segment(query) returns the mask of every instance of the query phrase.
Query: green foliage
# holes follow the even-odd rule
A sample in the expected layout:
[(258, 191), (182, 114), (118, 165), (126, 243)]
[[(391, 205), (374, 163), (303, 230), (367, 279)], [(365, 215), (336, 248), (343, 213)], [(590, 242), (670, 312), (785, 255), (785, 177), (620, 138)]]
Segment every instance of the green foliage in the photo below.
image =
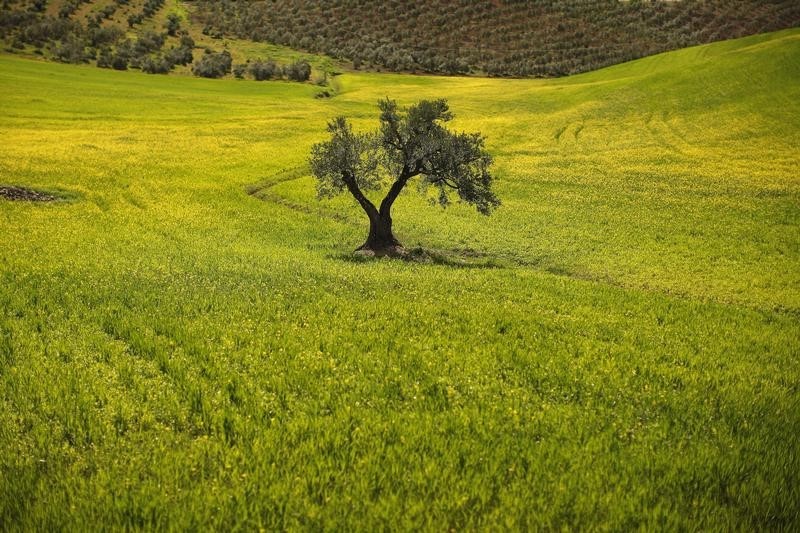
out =
[(113, 56), (110, 49), (106, 47), (101, 48), (97, 58), (96, 65), (101, 68), (111, 68), (113, 61)]
[(138, 56), (143, 57), (151, 53), (159, 51), (162, 47), (164, 43), (164, 38), (162, 35), (152, 31), (146, 31), (139, 35), (133, 46), (133, 53)]
[[(91, 46), (101, 48), (104, 46), (113, 45), (124, 36), (124, 32), (116, 26), (111, 27), (95, 28), (89, 32), (89, 37)], [(156, 48), (160, 48), (160, 44), (159, 46)]]
[(217, 53), (206, 48), (204, 55), (193, 65), (192, 69), (193, 73), (197, 76), (208, 78), (218, 78), (230, 73), (232, 65), (232, 58), (229, 52), (225, 51)]
[(273, 60), (263, 60), (259, 58), (250, 62), (248, 66), (248, 71), (254, 80), (259, 81), (267, 80), (275, 78), (280, 78), (282, 74), (282, 70)]
[(174, 64), (169, 57), (159, 56), (148, 56), (143, 59), (140, 64), (140, 68), (143, 72), (151, 74), (166, 74), (171, 70)]
[(298, 60), (286, 66), (284, 70), (286, 75), (289, 80), (301, 82), (308, 81), (311, 74), (311, 67), (308, 61), (304, 60)]
[[(420, 101), (403, 113), (399, 112), (395, 101), (386, 99), (379, 102), (381, 127), (377, 132), (356, 135), (343, 116), (330, 122), (328, 128), (331, 138), (312, 147), (310, 162), (311, 173), (318, 181), (318, 198), (331, 197), (345, 190), (349, 192), (365, 211), (370, 221), (370, 235), (362, 249), (383, 250), (400, 246), (392, 232), (391, 210), (395, 201), (410, 180), (419, 176), (423, 184), (437, 188), (439, 202), (443, 207), (449, 203), (449, 193), (455, 191), (462, 201), (475, 205), (480, 213), (487, 215), (500, 203), (491, 188), (493, 179), (488, 170), (492, 160), (484, 148), (483, 139), (480, 134), (453, 134), (442, 125), (453, 118), (444, 99)], [(385, 183), (392, 184), (378, 207), (363, 195), (363, 191), (377, 190)]]
[(80, 6), (80, 5), (89, 0), (64, 0), (58, 11), (58, 16), (65, 19), (70, 17)]
[(438, 201), (443, 207), (449, 203), (449, 193), (455, 191), (463, 202), (475, 205), (480, 213), (487, 215), (501, 203), (492, 190), (493, 179), (488, 170), (492, 162), (491, 157), (485, 149), (483, 137), (478, 133), (469, 134), (465, 133), (456, 134), (447, 130), (442, 124), (454, 119), (445, 100), (423, 100), (411, 107), (402, 116), (398, 111), (396, 102), (386, 99), (379, 102), (380, 114), (380, 145), (383, 151), (383, 161), (388, 171), (396, 177), (406, 173), (411, 176), (422, 175), (422, 186), (431, 185), (438, 190)]
[[(152, 76), (0, 56), (0, 175), (3, 183), (71, 193), (71, 200), (38, 204), (0, 201), (0, 524), (4, 530), (91, 530), (798, 530), (800, 492), (800, 347), (800, 173), (800, 30), (672, 52), (572, 78), (553, 80), (461, 79), (367, 73), (343, 74), (337, 98), (315, 101), (313, 85)], [(375, 102), (388, 96), (402, 107), (444, 96), (457, 113), (448, 128), (485, 133), (504, 206), (487, 219), (463, 205), (441, 210), (402, 193), (396, 205), (399, 235), (408, 245), (426, 244), (413, 261), (358, 259), (348, 253), (364, 229), (347, 196), (315, 202), (315, 183), (305, 162), (310, 147), (328, 137), (323, 126), (335, 116), (349, 116), (355, 135), (374, 124)]]
[(73, 35), (69, 35), (53, 48), (53, 57), (60, 61), (67, 63), (84, 63), (87, 59), (85, 42), (80, 38)]
[(140, 13), (136, 13), (128, 16), (127, 20), (129, 28), (132, 28), (137, 25), (142, 23), (144, 20), (144, 14)]
[(248, 65), (243, 63), (234, 64), (232, 68), (232, 72), (235, 78), (239, 79), (243, 79), (247, 71)]
[(167, 14), (167, 20), (165, 24), (165, 28), (170, 36), (175, 36), (180, 27), (181, 20), (178, 14), (173, 13)]
[(348, 189), (344, 177), (352, 177), (361, 190), (378, 190), (387, 176), (379, 172), (381, 153), (375, 134), (354, 133), (344, 117), (339, 117), (328, 123), (329, 140), (314, 145), (311, 152), (310, 163), (311, 172), (317, 179), (318, 198), (332, 197)]
[(179, 47), (171, 47), (165, 54), (165, 59), (172, 65), (187, 65), (193, 62), (193, 53), (191, 47), (181, 46)]
[(111, 59), (111, 67), (116, 70), (127, 70), (128, 66), (128, 60), (127, 56), (123, 54), (118, 53)]

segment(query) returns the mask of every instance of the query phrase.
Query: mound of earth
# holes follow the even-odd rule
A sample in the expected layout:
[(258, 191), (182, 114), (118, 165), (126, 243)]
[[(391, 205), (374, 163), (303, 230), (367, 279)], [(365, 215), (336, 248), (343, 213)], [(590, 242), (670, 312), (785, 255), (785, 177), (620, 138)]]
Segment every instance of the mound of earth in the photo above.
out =
[(0, 198), (15, 201), (24, 201), (47, 202), (56, 200), (58, 198), (53, 195), (27, 188), (14, 186), (0, 186)]

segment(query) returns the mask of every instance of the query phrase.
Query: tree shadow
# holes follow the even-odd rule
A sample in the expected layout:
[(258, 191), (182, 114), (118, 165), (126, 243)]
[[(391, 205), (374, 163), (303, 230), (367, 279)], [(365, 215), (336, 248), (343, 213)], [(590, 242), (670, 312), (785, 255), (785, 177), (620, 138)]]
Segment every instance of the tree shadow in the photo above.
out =
[(329, 257), (335, 259), (352, 263), (369, 263), (389, 260), (426, 265), (444, 266), (453, 268), (476, 269), (505, 269), (511, 266), (510, 261), (472, 250), (444, 250), (415, 247), (404, 249), (401, 253), (379, 256), (358, 252), (340, 253), (330, 254)]

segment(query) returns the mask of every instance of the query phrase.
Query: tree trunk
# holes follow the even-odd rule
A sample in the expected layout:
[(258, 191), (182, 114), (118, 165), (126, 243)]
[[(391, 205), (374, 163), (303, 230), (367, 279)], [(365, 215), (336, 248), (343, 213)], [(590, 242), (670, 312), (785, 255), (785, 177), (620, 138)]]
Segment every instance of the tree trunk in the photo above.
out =
[(391, 208), (394, 202), (409, 179), (419, 173), (418, 169), (413, 170), (405, 166), (381, 203), (379, 209), (362, 193), (353, 174), (349, 172), (342, 173), (342, 179), (348, 189), (364, 210), (370, 220), (370, 229), (366, 242), (355, 251), (371, 252), (376, 255), (402, 255), (402, 246), (393, 235), (392, 230)]
[(410, 178), (416, 173), (407, 166), (405, 166), (381, 203), (379, 209), (364, 207), (370, 221), (370, 230), (367, 240), (358, 250), (365, 251), (371, 251), (377, 255), (402, 255), (402, 246), (392, 233), (392, 226), (391, 209), (394, 202)]
[(392, 232), (392, 220), (390, 214), (388, 213), (376, 213), (370, 217), (370, 229), (366, 242), (356, 251), (370, 251), (378, 255), (392, 255), (396, 254), (403, 248), (394, 236)]

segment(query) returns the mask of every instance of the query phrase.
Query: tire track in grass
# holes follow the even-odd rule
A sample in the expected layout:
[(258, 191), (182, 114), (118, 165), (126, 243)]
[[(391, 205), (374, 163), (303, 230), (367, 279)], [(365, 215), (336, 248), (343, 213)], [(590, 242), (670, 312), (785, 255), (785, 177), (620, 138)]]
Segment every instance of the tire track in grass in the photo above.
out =
[(272, 191), (273, 188), (279, 185), (305, 177), (308, 173), (309, 169), (306, 165), (300, 165), (282, 171), (266, 179), (249, 186), (245, 188), (247, 194), (261, 200), (280, 205), (301, 213), (311, 215), (320, 216), (343, 223), (355, 224), (352, 218), (342, 214), (321, 208), (314, 209), (305, 204), (294, 202)]

